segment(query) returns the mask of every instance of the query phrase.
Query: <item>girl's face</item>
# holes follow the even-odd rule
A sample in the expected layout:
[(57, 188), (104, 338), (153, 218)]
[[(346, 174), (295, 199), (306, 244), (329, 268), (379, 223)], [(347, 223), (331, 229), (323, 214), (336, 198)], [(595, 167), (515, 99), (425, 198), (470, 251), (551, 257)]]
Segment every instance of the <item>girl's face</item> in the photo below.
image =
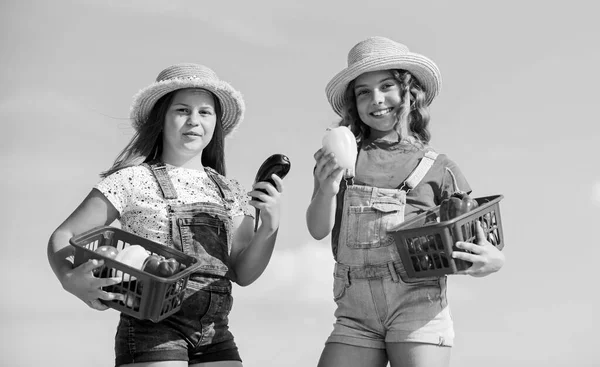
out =
[(200, 153), (211, 141), (217, 120), (215, 108), (215, 102), (212, 95), (208, 91), (201, 89), (181, 89), (173, 97), (172, 103), (166, 113), (163, 134), (163, 154), (170, 156), (175, 155), (181, 157), (192, 157)]
[(400, 82), (394, 78), (392, 72), (387, 70), (364, 73), (355, 79), (354, 92), (355, 91), (357, 111), (360, 119), (371, 128), (371, 134), (375, 137), (383, 136), (389, 132), (393, 131), (397, 122), (402, 102), (400, 94)]

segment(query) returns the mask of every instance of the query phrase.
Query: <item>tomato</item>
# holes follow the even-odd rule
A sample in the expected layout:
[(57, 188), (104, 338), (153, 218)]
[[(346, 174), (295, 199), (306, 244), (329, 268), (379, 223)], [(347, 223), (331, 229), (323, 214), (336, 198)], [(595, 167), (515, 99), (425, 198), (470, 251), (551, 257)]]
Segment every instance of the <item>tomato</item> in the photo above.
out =
[(111, 259), (115, 259), (116, 258), (119, 251), (115, 248), (116, 247), (105, 245), (107, 246), (101, 246), (96, 249), (95, 252), (106, 257)]

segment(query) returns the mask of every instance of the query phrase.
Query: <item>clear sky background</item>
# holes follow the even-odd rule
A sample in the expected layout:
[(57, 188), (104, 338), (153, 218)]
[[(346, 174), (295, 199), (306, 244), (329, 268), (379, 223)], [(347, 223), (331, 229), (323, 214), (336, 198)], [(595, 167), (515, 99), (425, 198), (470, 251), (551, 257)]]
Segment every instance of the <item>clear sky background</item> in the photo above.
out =
[(449, 296), (457, 335), (451, 365), (464, 367), (487, 366), (600, 366), (597, 329), (592, 313), (599, 300), (597, 280), (600, 210), (599, 122), (597, 108), (600, 56), (598, 19), (590, 1), (349, 1), (257, 1), (57, 0), (53, 1), (5, 0), (0, 5), (0, 118), (3, 128), (0, 161), (1, 228), (4, 238), (0, 267), (4, 288), (0, 309), (0, 366), (108, 366), (113, 364), (117, 311), (96, 312), (62, 289), (46, 261), (46, 246), (49, 235), (82, 200), (133, 134), (127, 118), (133, 94), (153, 81), (159, 71), (174, 62), (204, 62), (244, 94), (247, 106), (246, 119), (234, 136), (226, 141), (227, 172), (249, 189), (259, 164), (273, 152), (289, 155), (293, 168), (286, 179), (279, 239), (271, 263), (260, 279), (247, 288), (234, 287), (235, 300), (230, 322), (246, 366), (315, 366), (333, 323), (332, 258), (328, 238), (314, 242), (306, 229), (304, 214), (312, 192), (313, 153), (319, 148), (324, 128), (337, 121), (324, 95), (325, 84), (346, 65), (347, 51), (360, 40), (375, 35), (390, 37), (433, 59), (441, 69), (444, 85), (431, 110), (432, 145), (458, 163), (474, 189), (473, 196), (505, 195), (501, 205), (507, 261), (501, 272), (483, 279), (453, 275), (449, 281)]

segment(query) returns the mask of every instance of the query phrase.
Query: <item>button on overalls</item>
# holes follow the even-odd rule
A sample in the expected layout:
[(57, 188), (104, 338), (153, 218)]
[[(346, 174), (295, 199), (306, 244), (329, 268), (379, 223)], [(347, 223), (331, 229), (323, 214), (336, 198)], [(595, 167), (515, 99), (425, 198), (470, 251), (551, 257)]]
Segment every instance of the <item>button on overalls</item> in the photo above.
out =
[(385, 342), (405, 342), (412, 341), (447, 345), (451, 345), (453, 336), (452, 325), (448, 314), (446, 295), (446, 278), (408, 279), (393, 238), (387, 234), (404, 221), (406, 194), (421, 181), (437, 157), (436, 153), (429, 151), (399, 189), (380, 188), (353, 184), (351, 180), (344, 180), (338, 193), (335, 225), (332, 231), (332, 250), (336, 262), (334, 272), (334, 299), (337, 303), (335, 328), (327, 342), (338, 342), (366, 347), (385, 348)]

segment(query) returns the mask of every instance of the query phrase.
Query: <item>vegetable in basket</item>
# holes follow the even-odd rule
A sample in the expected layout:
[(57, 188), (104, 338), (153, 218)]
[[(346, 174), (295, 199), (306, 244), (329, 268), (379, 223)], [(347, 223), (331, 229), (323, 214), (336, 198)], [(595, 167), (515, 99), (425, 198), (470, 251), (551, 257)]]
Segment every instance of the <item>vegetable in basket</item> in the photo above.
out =
[(96, 249), (95, 252), (101, 255), (111, 259), (115, 259), (117, 256), (119, 252), (117, 248), (113, 247), (114, 246), (104, 245), (106, 246), (101, 246)]
[(457, 191), (448, 198), (443, 200), (440, 206), (440, 221), (445, 221), (450, 220), (468, 212), (478, 207), (477, 201), (472, 198), (465, 192)]
[[(140, 245), (133, 245), (126, 247), (118, 252), (118, 253), (114, 260), (131, 267), (135, 269), (141, 270), (145, 261), (150, 255), (146, 249)], [(123, 272), (115, 269), (115, 276), (120, 277), (125, 276)], [(124, 281), (130, 281), (135, 280), (135, 277), (128, 275)]]
[(171, 258), (167, 258), (154, 254), (148, 257), (145, 261), (142, 267), (142, 270), (148, 273), (162, 277), (166, 278), (171, 276), (177, 273), (185, 268), (185, 264), (181, 264), (175, 259)]

